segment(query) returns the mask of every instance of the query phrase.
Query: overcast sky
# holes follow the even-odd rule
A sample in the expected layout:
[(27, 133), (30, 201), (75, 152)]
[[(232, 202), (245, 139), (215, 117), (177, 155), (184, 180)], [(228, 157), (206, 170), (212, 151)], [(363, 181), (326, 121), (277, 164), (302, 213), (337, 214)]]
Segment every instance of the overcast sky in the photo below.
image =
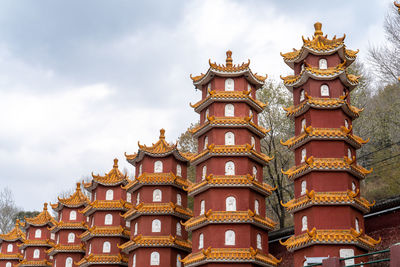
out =
[(32, 1), (1, 0), (0, 8), (0, 188), (10, 187), (18, 206), (26, 210), (41, 210), (43, 202), (55, 200), (57, 193), (75, 186), (75, 182), (91, 172), (104, 174), (112, 168), (113, 158), (119, 158), (121, 169), (127, 167), (131, 173), (134, 168), (125, 161), (124, 152), (133, 153), (137, 150), (137, 141), (149, 145), (158, 139), (160, 128), (166, 128), (166, 140), (173, 141), (199, 118), (189, 105), (200, 99), (188, 75), (208, 71), (208, 58), (224, 64), (226, 49), (232, 49), (234, 64), (250, 60), (252, 70), (279, 81), (279, 74), (287, 75), (291, 71), (284, 63), (279, 53), (302, 47), (301, 36), (311, 37), (314, 31), (313, 25), (317, 20), (323, 23), (322, 31), (330, 36), (346, 34), (346, 46), (351, 49), (360, 49), (359, 60), (365, 59), (368, 47), (385, 42), (382, 27), (384, 18), (392, 4), (392, 0), (287, 1), (274, 0), (224, 1), (213, 0), (185, 1), (160, 1), (81, 0), (57, 1), (52, 0)]

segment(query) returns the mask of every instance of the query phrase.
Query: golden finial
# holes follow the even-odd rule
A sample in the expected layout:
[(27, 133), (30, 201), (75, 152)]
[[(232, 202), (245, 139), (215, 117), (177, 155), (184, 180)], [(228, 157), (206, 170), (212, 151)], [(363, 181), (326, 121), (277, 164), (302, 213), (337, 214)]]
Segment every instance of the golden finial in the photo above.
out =
[(165, 129), (160, 129), (160, 135), (159, 139), (165, 139)]
[(47, 211), (47, 209), (48, 203), (44, 203), (44, 207), (43, 210), (46, 211)]
[(226, 61), (226, 67), (232, 67), (232, 63), (233, 61), (231, 55), (232, 57), (232, 51), (228, 50), (226, 53), (227, 56)]
[(20, 220), (18, 219), (16, 219), (16, 226), (20, 226)]
[(321, 31), (322, 27), (322, 23), (318, 22), (317, 21), (314, 25), (315, 31), (314, 36), (323, 35), (323, 32)]
[(78, 182), (76, 184), (76, 191), (80, 191), (81, 187), (80, 189), (81, 184), (82, 183)]
[(117, 169), (118, 167), (118, 159), (116, 158), (115, 157), (114, 162), (113, 168)]

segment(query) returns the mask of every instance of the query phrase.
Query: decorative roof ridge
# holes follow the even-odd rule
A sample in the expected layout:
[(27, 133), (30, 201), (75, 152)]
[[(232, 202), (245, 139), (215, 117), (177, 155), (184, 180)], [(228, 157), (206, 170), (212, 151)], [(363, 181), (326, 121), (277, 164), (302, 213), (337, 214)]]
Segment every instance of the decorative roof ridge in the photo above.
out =
[(57, 244), (55, 245), (51, 248), (46, 251), (47, 254), (51, 254), (58, 251), (67, 251), (65, 250), (72, 251), (84, 251), (85, 249), (85, 244), (81, 243), (82, 244)]
[(290, 137), (287, 141), (283, 142), (281, 138), (280, 143), (289, 148), (296, 146), (295, 145), (308, 138), (317, 137), (333, 138), (338, 137), (344, 137), (349, 139), (356, 143), (360, 147), (365, 144), (369, 142), (370, 139), (365, 140), (358, 136), (351, 133), (352, 127), (350, 124), (349, 128), (342, 126), (339, 128), (315, 128), (311, 126), (303, 126), (304, 131), (300, 134), (296, 136)]
[(350, 105), (345, 99), (347, 98), (348, 94), (349, 93), (345, 93), (347, 94), (338, 98), (321, 98), (313, 97), (309, 96), (307, 92), (305, 94), (305, 101), (303, 101), (297, 105), (293, 105), (289, 107), (285, 108), (286, 107), (282, 108), (287, 112), (287, 117), (293, 116), (296, 113), (302, 110), (307, 105), (315, 107), (315, 106), (320, 107), (327, 107), (332, 106), (336, 108), (337, 107), (341, 107), (344, 103), (348, 109), (348, 110), (354, 114), (353, 117), (358, 117), (360, 112), (364, 111), (363, 110)]
[(177, 150), (177, 144), (170, 144), (165, 141), (165, 130), (161, 128), (160, 133), (159, 140), (155, 143), (153, 143), (151, 147), (147, 147), (146, 145), (140, 145), (140, 142), (138, 142), (139, 149), (152, 154), (164, 154), (170, 152), (174, 150)]
[(214, 211), (210, 209), (202, 215), (195, 217), (190, 218), (189, 220), (185, 222), (181, 221), (181, 224), (187, 228), (185, 229), (189, 229), (206, 222), (217, 223), (221, 223), (229, 221), (229, 223), (234, 223), (233, 220), (238, 221), (250, 221), (254, 223), (258, 223), (263, 225), (271, 230), (274, 229), (277, 223), (271, 219), (266, 217), (263, 217), (253, 211), (249, 210), (245, 211)]
[(26, 234), (22, 231), (21, 227), (24, 227), (24, 223), (17, 219), (15, 224), (14, 228), (7, 233), (5, 234), (0, 234), (0, 244), (2, 240), (9, 241), (14, 241), (18, 240), (23, 241), (25, 238), (26, 240)]
[(258, 181), (255, 177), (249, 174), (245, 175), (236, 175), (232, 176), (224, 175), (217, 175), (209, 174), (206, 178), (198, 183), (194, 183), (190, 182), (188, 187), (184, 188), (185, 191), (191, 192), (199, 188), (209, 184), (223, 183), (225, 181), (230, 184), (234, 183), (235, 182), (243, 184), (252, 184), (266, 191), (270, 194), (273, 191), (277, 189), (277, 186), (273, 188), (273, 187), (266, 183), (262, 183)]
[(350, 160), (346, 155), (342, 158), (315, 158), (311, 155), (309, 158), (305, 158), (305, 160), (302, 164), (298, 165), (292, 167), (286, 171), (281, 170), (282, 173), (288, 176), (289, 179), (295, 178), (308, 172), (312, 170), (320, 170), (324, 171), (329, 170), (339, 171), (344, 170), (349, 170), (354, 172), (358, 174), (361, 178), (365, 178), (365, 176), (373, 171), (373, 169), (368, 170), (364, 168), (356, 163), (356, 159), (354, 156)]
[(117, 245), (121, 250), (125, 250), (131, 246), (134, 245), (143, 245), (148, 246), (161, 245), (165, 246), (166, 245), (176, 245), (187, 248), (187, 249), (191, 249), (191, 245), (192, 245), (190, 241), (181, 237), (169, 235), (165, 236), (145, 236), (141, 234), (140, 234), (135, 237), (131, 237), (131, 239), (123, 244), (121, 245)]
[(73, 222), (69, 222), (59, 221), (52, 227), (48, 228), (49, 231), (53, 231), (55, 229), (61, 229), (66, 228), (64, 229), (69, 229), (73, 227), (74, 228), (88, 228), (88, 226), (87, 222), (83, 221)]
[(129, 236), (131, 232), (124, 227), (120, 225), (116, 226), (98, 226), (94, 225), (93, 227), (88, 228), (85, 232), (80, 235), (79, 234), (79, 238), (84, 239), (82, 238), (88, 237), (91, 235), (101, 234), (106, 235), (111, 235), (109, 234), (118, 235), (124, 235)]
[(53, 209), (54, 210), (58, 210), (62, 208), (62, 206), (73, 207), (79, 207), (88, 204), (89, 200), (86, 195), (82, 193), (81, 188), (81, 183), (77, 182), (79, 183), (76, 183), (76, 191), (71, 195), (67, 198), (63, 198), (57, 197), (58, 199), (58, 203), (52, 204), (50, 204)]
[(51, 226), (55, 225), (57, 222), (49, 213), (47, 208), (48, 204), (49, 203), (44, 203), (43, 210), (43, 211), (36, 216), (32, 218), (28, 218), (24, 216), (25, 221), (26, 221), (25, 228), (26, 230), (29, 226), (30, 225), (39, 226), (48, 224)]
[(277, 266), (282, 260), (282, 258), (278, 260), (274, 256), (270, 254), (266, 254), (260, 250), (252, 247), (246, 248), (216, 248), (208, 247), (207, 249), (203, 249), (198, 252), (190, 254), (183, 259), (179, 260), (186, 266), (190, 266), (201, 261), (208, 261), (206, 262), (218, 261), (231, 262), (241, 260), (254, 262), (260, 261), (269, 265), (270, 266)]
[(270, 157), (263, 153), (259, 152), (258, 152), (254, 149), (254, 145), (247, 144), (239, 145), (221, 145), (209, 144), (206, 149), (196, 155), (192, 158), (191, 157), (191, 162), (193, 162), (197, 160), (210, 153), (217, 154), (238, 153), (242, 154), (243, 153), (249, 153), (253, 155), (263, 161), (267, 163), (273, 159), (273, 157)]
[(311, 231), (307, 229), (306, 233), (297, 236), (293, 235), (290, 238), (283, 242), (279, 240), (280, 244), (286, 246), (287, 249), (292, 252), (292, 251), (308, 246), (313, 244), (311, 243), (318, 243), (331, 244), (336, 243), (340, 244), (347, 243), (355, 244), (367, 249), (371, 249), (381, 242), (381, 238), (376, 240), (363, 233), (362, 228), (358, 233), (354, 228), (346, 229), (318, 229), (318, 230), (314, 227)]
[(184, 186), (188, 186), (188, 180), (176, 175), (172, 172), (164, 173), (153, 173), (143, 172), (140, 176), (131, 181), (126, 185), (125, 186), (121, 186), (122, 189), (128, 190), (138, 184), (151, 184), (158, 183), (171, 184), (176, 184), (182, 187)]
[(87, 255), (77, 262), (74, 262), (75, 265), (80, 266), (84, 265), (86, 263), (106, 263), (108, 264), (113, 263), (117, 263), (121, 262), (124, 263), (128, 263), (128, 257), (127, 257), (120, 253), (116, 254), (91, 254)]
[(365, 212), (368, 212), (371, 207), (375, 205), (375, 200), (372, 204), (366, 199), (360, 196), (360, 193), (358, 189), (355, 192), (351, 190), (343, 191), (321, 192), (315, 192), (314, 190), (308, 191), (307, 188), (305, 194), (297, 198), (292, 199), (285, 203), (281, 201), (281, 205), (283, 206), (290, 212), (316, 204), (327, 203), (336, 204), (353, 202), (355, 204), (362, 207)]
[(112, 170), (107, 173), (103, 176), (99, 175), (95, 175), (92, 173), (93, 180), (88, 183), (84, 183), (84, 185), (85, 189), (90, 190), (94, 185), (94, 183), (104, 185), (116, 185), (122, 183), (127, 182), (128, 177), (127, 174), (123, 174), (118, 168), (118, 160), (116, 157), (114, 160), (114, 164)]
[(18, 252), (19, 253), (0, 253), (0, 260), (5, 259), (12, 259), (21, 260), (23, 259), (23, 255), (22, 254)]
[(19, 262), (19, 263), (15, 265), (16, 267), (21, 266), (52, 266), (52, 263), (49, 261), (45, 259), (46, 260), (36, 260), (32, 259), (32, 260), (23, 259), (23, 260)]
[(165, 213), (166, 212), (174, 212), (185, 215), (187, 217), (192, 217), (193, 215), (192, 211), (188, 208), (185, 209), (185, 208), (172, 202), (164, 203), (152, 203), (154, 202), (148, 203), (140, 202), (139, 204), (133, 207), (128, 211), (120, 216), (126, 219), (136, 213), (154, 212), (157, 211)]
[(201, 100), (194, 104), (189, 103), (191, 107), (195, 109), (208, 100), (212, 98), (240, 98), (249, 99), (255, 103), (262, 108), (266, 107), (268, 103), (263, 103), (260, 101), (256, 99), (251, 96), (251, 90), (245, 91), (246, 90), (240, 91), (224, 91), (208, 90), (209, 95), (205, 98)]
[(53, 247), (55, 244), (54, 242), (49, 239), (25, 239), (21, 244), (17, 244), (18, 247), (22, 247), (21, 249), (28, 246), (49, 246)]

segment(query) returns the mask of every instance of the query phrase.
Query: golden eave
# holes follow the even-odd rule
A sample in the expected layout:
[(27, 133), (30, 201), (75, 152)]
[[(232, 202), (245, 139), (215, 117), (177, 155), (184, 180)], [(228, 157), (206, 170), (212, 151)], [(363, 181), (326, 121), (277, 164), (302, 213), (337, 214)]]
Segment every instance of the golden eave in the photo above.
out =
[(226, 53), (227, 56), (225, 65), (213, 63), (209, 59), (209, 68), (206, 74), (201, 73), (200, 75), (194, 76), (190, 75), (191, 78), (196, 87), (200, 89), (201, 85), (208, 82), (212, 78), (213, 74), (216, 75), (228, 77), (234, 77), (240, 75), (245, 75), (247, 74), (246, 78), (259, 89), (265, 82), (268, 76), (262, 76), (252, 72), (250, 68), (249, 69), (250, 61), (249, 59), (247, 63), (243, 63), (239, 65), (232, 65), (232, 52), (228, 50)]
[(210, 187), (216, 187), (220, 186), (225, 187), (242, 187), (240, 186), (249, 187), (253, 187), (257, 191), (261, 193), (266, 196), (270, 195), (275, 188), (271, 187), (268, 183), (261, 183), (252, 176), (248, 174), (249, 175), (237, 175), (233, 176), (217, 175), (213, 175), (211, 174), (206, 177), (206, 179), (198, 183), (191, 183), (189, 187), (185, 189), (189, 195), (197, 194), (205, 190)]
[(87, 256), (86, 256), (79, 261), (80, 262), (75, 262), (75, 265), (80, 266), (85, 266), (97, 264), (102, 264), (100, 265), (107, 264), (120, 264), (127, 265), (128, 261), (127, 257), (120, 254), (115, 255), (97, 254), (91, 254)]
[(352, 74), (349, 74), (345, 66), (346, 62), (345, 61), (335, 67), (331, 67), (327, 69), (321, 69), (311, 66), (307, 64), (301, 72), (297, 75), (291, 75), (284, 77), (281, 76), (285, 86), (292, 92), (294, 87), (298, 87), (304, 84), (310, 78), (317, 80), (332, 80), (338, 78), (351, 90), (358, 85), (360, 76), (356, 76)]
[(257, 152), (252, 145), (248, 144), (242, 145), (219, 145), (209, 144), (207, 149), (193, 157), (190, 161), (194, 164), (197, 164), (208, 158), (212, 156), (249, 156), (260, 163), (266, 165), (269, 161), (274, 159), (262, 153)]
[(360, 148), (364, 144), (365, 144), (370, 140), (364, 140), (360, 137), (352, 134), (350, 125), (349, 129), (341, 125), (341, 128), (314, 128), (311, 126), (307, 127), (304, 127), (304, 131), (299, 135), (291, 138), (284, 142), (281, 140), (281, 144), (286, 146), (291, 149), (295, 149), (300, 146), (312, 139), (313, 140), (344, 140), (351, 144), (356, 148)]
[(352, 160), (345, 156), (342, 158), (315, 158), (312, 156), (305, 160), (305, 162), (297, 166), (295, 166), (286, 171), (282, 171), (283, 174), (287, 175), (289, 179), (295, 179), (311, 171), (348, 171), (361, 179), (365, 179), (366, 175), (372, 172), (372, 169), (368, 170), (357, 164), (354, 156)]
[(23, 259), (23, 255), (19, 253), (14, 253), (8, 254), (4, 253), (0, 253), (0, 260), (21, 260)]
[(150, 147), (148, 147), (145, 145), (140, 145), (140, 143), (138, 143), (139, 149), (149, 153), (152, 154), (164, 154), (172, 151), (177, 149), (177, 144), (170, 144), (166, 142), (165, 137), (165, 131), (166, 130), (162, 129), (160, 131), (160, 136), (158, 141)]
[(272, 221), (271, 219), (262, 217), (254, 212), (250, 210), (246, 211), (215, 211), (209, 210), (203, 215), (196, 217), (192, 218), (185, 222), (180, 222), (185, 226), (187, 230), (191, 231), (206, 224), (229, 223), (229, 224), (236, 223), (248, 223), (255, 224), (261, 227), (269, 230), (273, 230), (276, 226), (276, 222)]
[(26, 223), (25, 228), (29, 227), (29, 225), (40, 226), (47, 225), (52, 226), (56, 224), (57, 222), (49, 213), (47, 209), (47, 203), (44, 203), (43, 211), (36, 216), (32, 218), (25, 218)]
[(184, 219), (188, 219), (194, 215), (190, 209), (186, 209), (181, 206), (171, 202), (167, 203), (145, 203), (141, 202), (140, 204), (134, 207), (121, 216), (126, 220), (131, 220), (136, 217), (142, 215), (156, 215), (173, 214)]
[(187, 180), (175, 175), (173, 172), (167, 173), (150, 173), (144, 172), (138, 177), (134, 180), (129, 182), (127, 185), (122, 187), (124, 189), (128, 191), (134, 189), (136, 189), (143, 185), (159, 185), (170, 184), (175, 185), (181, 188), (189, 186), (189, 184)]
[(138, 247), (177, 247), (191, 252), (191, 242), (187, 240), (171, 235), (167, 236), (146, 236), (138, 235), (131, 240), (125, 243), (120, 246), (118, 246), (123, 252), (128, 253)]
[[(220, 91), (210, 90), (208, 96), (195, 104), (194, 105), (190, 104), (191, 107), (195, 109), (196, 112), (199, 112), (211, 102), (214, 100), (219, 101), (238, 101), (245, 100), (252, 104), (253, 108), (254, 106), (258, 112), (260, 112), (268, 105), (260, 101), (251, 97), (251, 91)], [(207, 105), (204, 104), (207, 103)]]
[(132, 206), (132, 204), (124, 200), (120, 199), (121, 200), (96, 200), (92, 202), (88, 205), (82, 210), (78, 212), (82, 213), (87, 215), (86, 216), (92, 213), (96, 210), (120, 210), (124, 211), (130, 209)]
[(122, 173), (118, 168), (118, 159), (114, 159), (114, 162), (113, 169), (108, 173), (103, 176), (97, 175), (92, 174), (93, 180), (88, 183), (84, 183), (83, 186), (84, 186), (86, 190), (91, 191), (98, 186), (96, 185), (99, 184), (107, 186), (113, 186), (121, 184), (125, 184), (129, 181), (127, 175)]
[(286, 203), (280, 203), (290, 212), (295, 212), (313, 205), (351, 205), (359, 209), (365, 213), (369, 212), (370, 208), (376, 203), (371, 203), (366, 199), (362, 197), (359, 197), (359, 189), (355, 192), (348, 190), (345, 192), (316, 192), (312, 189), (309, 193), (306, 189), (306, 194), (296, 199), (292, 199)]
[(251, 121), (252, 117), (220, 117), (210, 116), (206, 122), (188, 131), (193, 134), (193, 137), (197, 137), (212, 127), (248, 127), (251, 131), (255, 133), (259, 136), (263, 138), (269, 130), (266, 129), (258, 125)]
[(85, 251), (85, 246), (84, 244), (70, 245), (56, 244), (55, 246), (46, 251), (46, 253), (47, 253), (51, 256), (58, 253), (59, 252), (80, 252), (84, 253)]
[(25, 239), (23, 242), (23, 243), (17, 245), (21, 248), (19, 249), (23, 249), (27, 247), (34, 246), (43, 246), (52, 247), (56, 244), (48, 239), (43, 240), (29, 239)]
[(336, 98), (316, 98), (312, 97), (305, 93), (305, 97), (306, 99), (299, 104), (295, 106), (291, 106), (283, 109), (287, 112), (287, 117), (293, 118), (298, 116), (302, 114), (307, 111), (310, 107), (318, 109), (331, 109), (342, 108), (345, 113), (354, 119), (358, 117), (363, 110), (350, 105), (346, 100), (347, 95)]
[(130, 233), (131, 232), (120, 225), (118, 226), (96, 226), (96, 225), (90, 228), (79, 236), (82, 240), (82, 241), (86, 241), (92, 237), (95, 236), (106, 236), (104, 237), (111, 236), (120, 236), (129, 237)]
[(210, 247), (206, 249), (203, 249), (199, 252), (190, 254), (180, 261), (187, 267), (199, 265), (202, 262), (208, 262), (235, 263), (242, 262), (257, 263), (257, 265), (266, 266), (276, 266), (283, 260), (281, 259), (279, 260), (270, 254), (266, 254), (261, 251), (257, 249), (249, 248), (212, 248)]
[(27, 259), (23, 260), (18, 264), (14, 265), (18, 267), (27, 266), (52, 266), (52, 263), (50, 261), (44, 260), (25, 260)]
[(89, 200), (86, 196), (86, 195), (82, 193), (81, 188), (81, 184), (77, 182), (76, 187), (76, 191), (68, 198), (62, 198), (58, 197), (58, 203), (54, 204), (50, 204), (53, 209), (57, 211), (61, 210), (63, 206), (66, 206), (72, 208), (83, 206), (88, 204)]
[(376, 240), (362, 233), (362, 230), (358, 232), (352, 228), (343, 230), (317, 230), (314, 227), (311, 231), (307, 230), (307, 232), (301, 235), (291, 237), (284, 242), (279, 241), (283, 245), (291, 252), (309, 246), (316, 244), (353, 244), (367, 250), (372, 250), (376, 245), (380, 243), (381, 239)]
[(24, 227), (24, 224), (22, 223), (17, 219), (15, 225), (15, 227), (9, 232), (5, 234), (0, 234), (0, 242), (3, 240), (8, 242), (13, 241), (19, 240), (22, 241), (26, 239), (26, 235), (25, 234), (22, 230), (21, 227)]
[(59, 221), (57, 224), (50, 228), (49, 229), (50, 231), (54, 233), (62, 229), (87, 229), (88, 227), (87, 223), (85, 221), (77, 222), (70, 222)]

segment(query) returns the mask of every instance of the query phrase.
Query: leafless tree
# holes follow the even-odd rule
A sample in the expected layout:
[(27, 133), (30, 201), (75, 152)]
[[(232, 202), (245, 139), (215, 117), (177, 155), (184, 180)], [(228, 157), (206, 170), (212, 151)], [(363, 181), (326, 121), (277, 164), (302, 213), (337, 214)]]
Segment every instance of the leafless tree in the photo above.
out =
[(14, 218), (18, 211), (18, 209), (16, 206), (13, 195), (10, 189), (6, 187), (7, 188), (3, 188), (0, 192), (0, 231), (3, 235), (4, 234), (8, 232), (13, 228), (14, 222)]

